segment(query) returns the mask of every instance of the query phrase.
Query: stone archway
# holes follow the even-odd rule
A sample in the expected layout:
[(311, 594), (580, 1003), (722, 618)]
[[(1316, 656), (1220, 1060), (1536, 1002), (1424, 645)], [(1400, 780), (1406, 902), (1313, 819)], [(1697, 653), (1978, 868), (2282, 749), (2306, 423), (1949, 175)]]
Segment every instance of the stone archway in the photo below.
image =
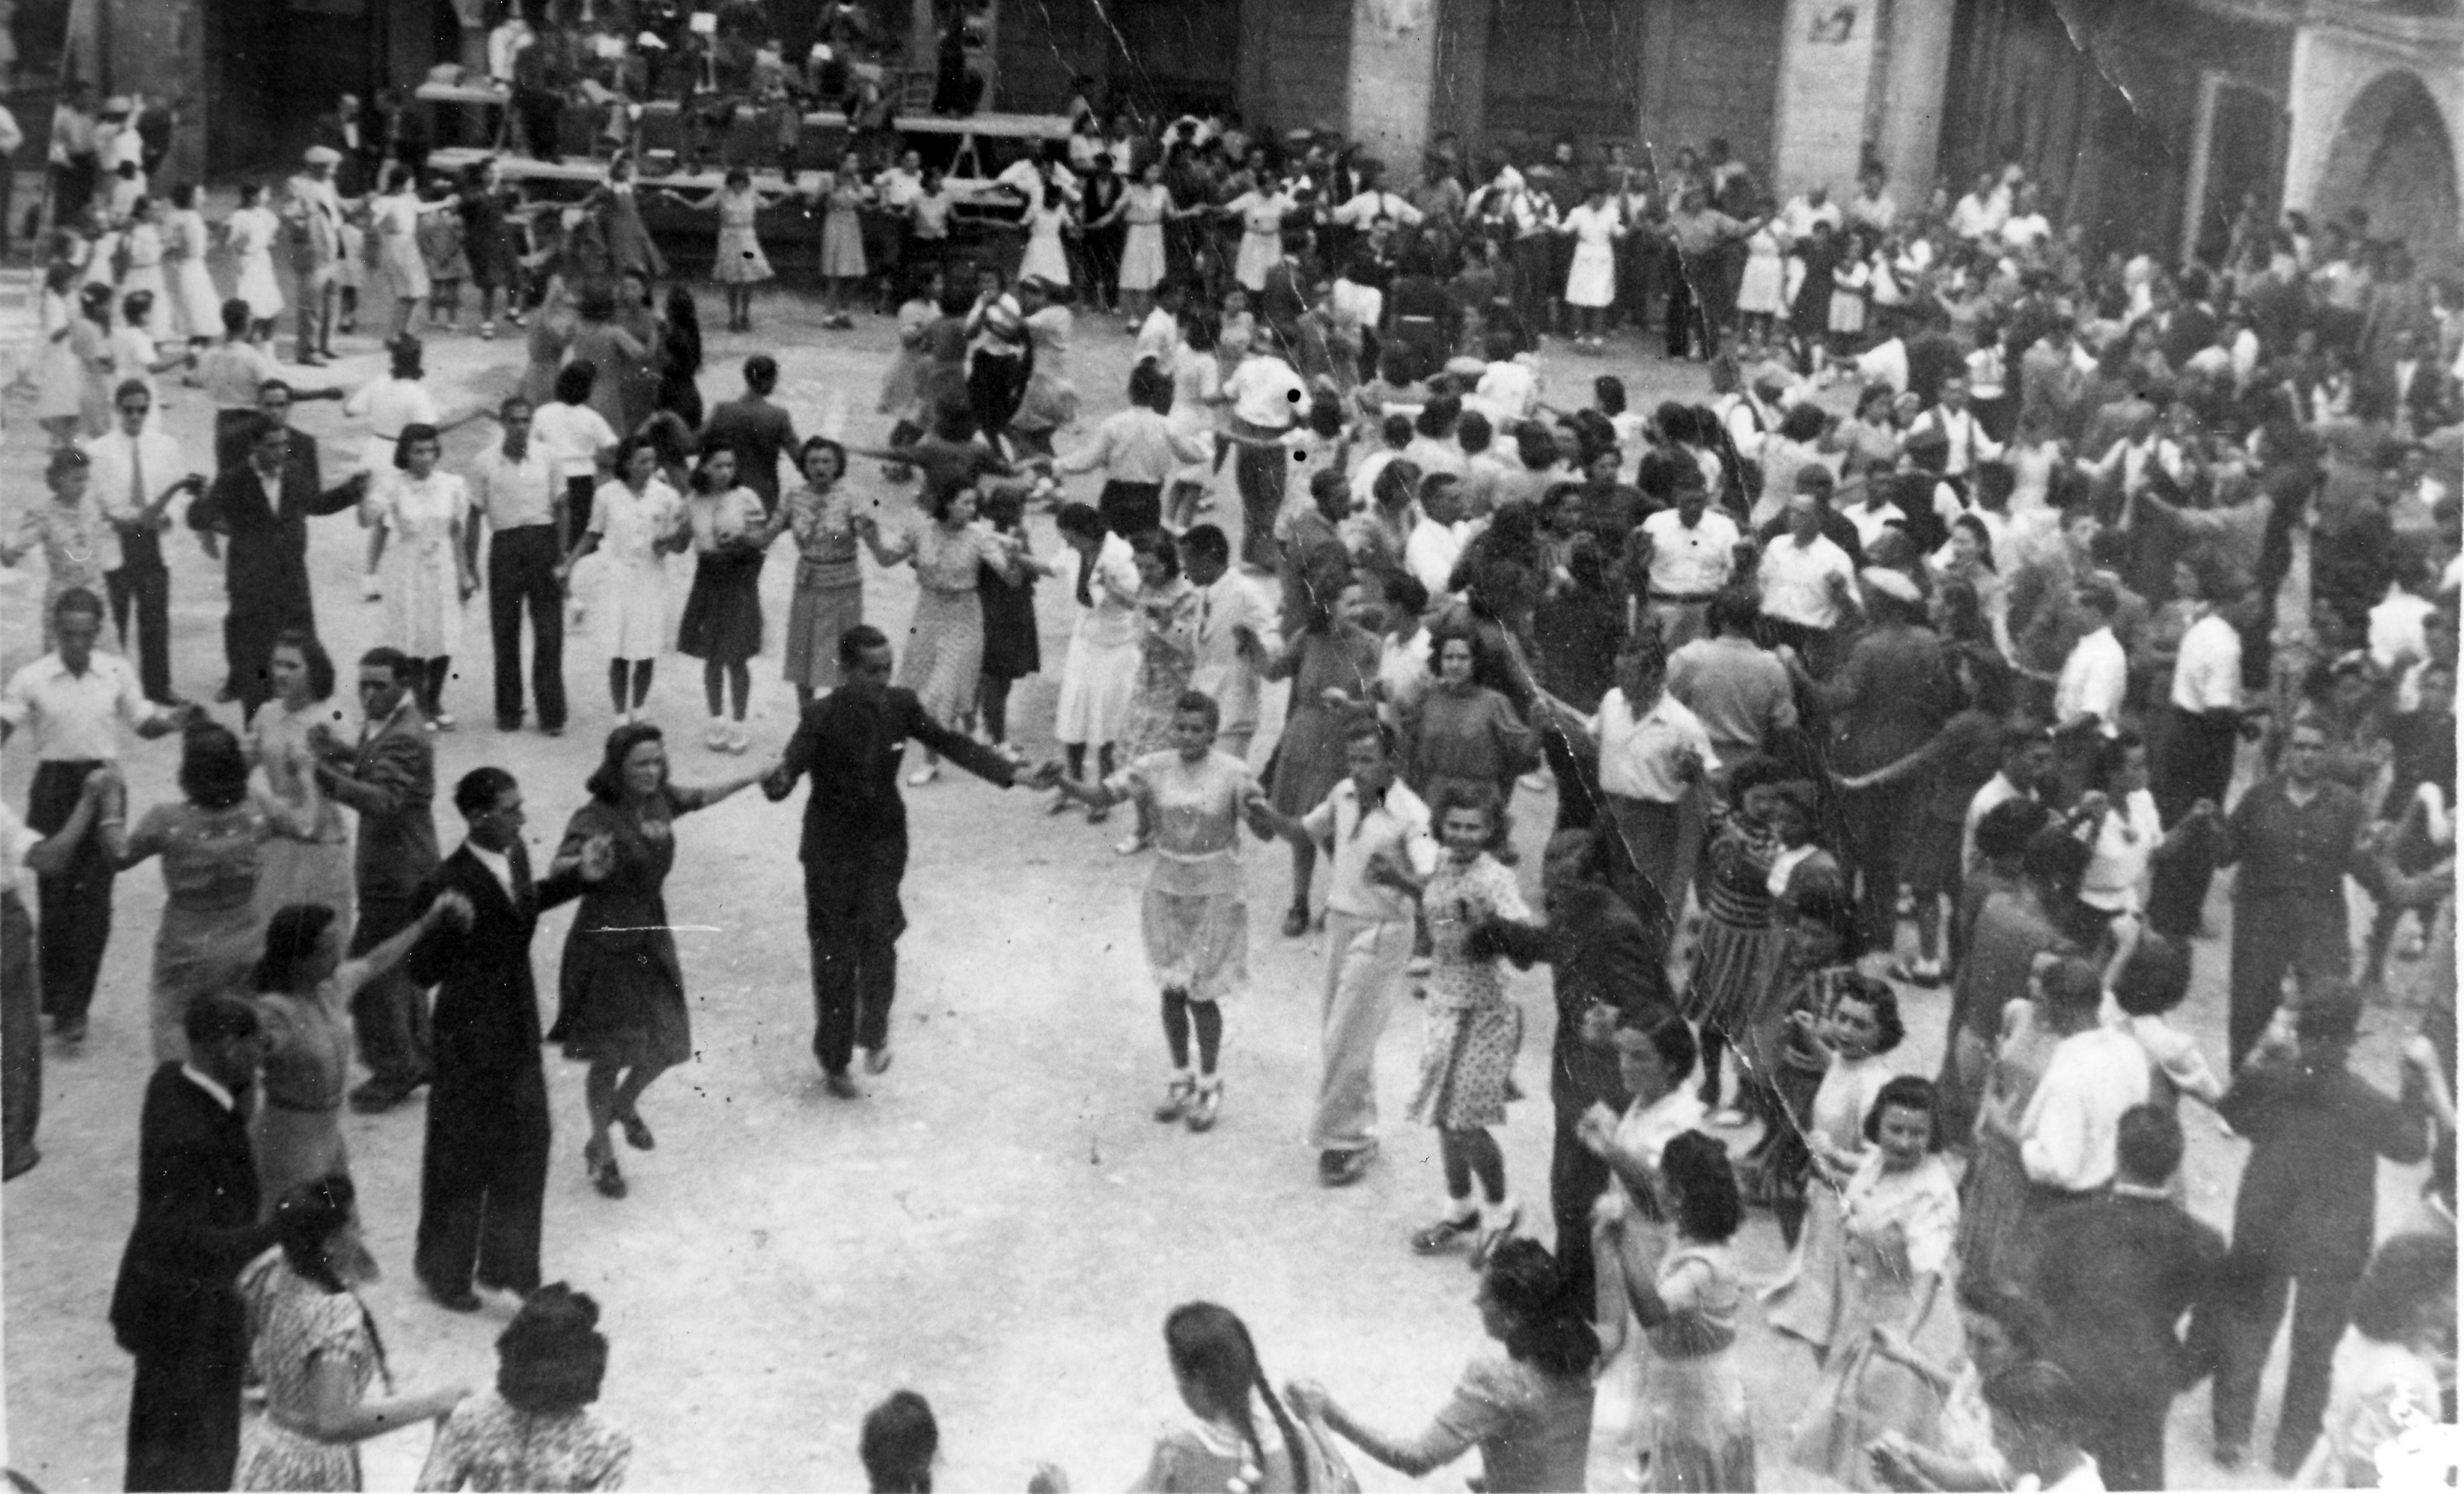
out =
[(2455, 142), (2448, 121), (2419, 75), (2399, 67), (2380, 74), (2354, 95), (2336, 129), (2312, 208), (2323, 219), (2359, 205), (2369, 212), (2372, 237), (2406, 239), (2418, 254), (2456, 244), (2460, 232)]

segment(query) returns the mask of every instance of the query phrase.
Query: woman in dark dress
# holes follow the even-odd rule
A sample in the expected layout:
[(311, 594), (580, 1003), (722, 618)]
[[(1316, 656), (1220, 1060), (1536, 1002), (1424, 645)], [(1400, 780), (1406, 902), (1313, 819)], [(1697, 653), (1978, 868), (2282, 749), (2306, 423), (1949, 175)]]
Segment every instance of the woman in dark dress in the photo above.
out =
[(569, 934), (560, 975), (560, 1011), (547, 1041), (562, 1044), (565, 1055), (590, 1064), (584, 1088), (590, 1123), (584, 1153), (595, 1188), (608, 1197), (623, 1197), (627, 1191), (607, 1131), (620, 1123), (628, 1145), (647, 1152), (655, 1139), (638, 1112), (638, 1099), (665, 1069), (691, 1059), (693, 1050), (680, 966), (662, 890), (674, 860), (672, 823), (677, 816), (708, 806), (760, 780), (769, 768), (696, 789), (672, 786), (662, 734), (656, 726), (634, 722), (610, 733), (602, 764), (585, 784), (592, 798), (569, 822), (561, 854), (576, 854), (590, 841), (605, 836), (613, 848), (613, 867), (583, 897)]
[(681, 285), (672, 287), (668, 294), (656, 355), (658, 384), (657, 407), (677, 414), (689, 427), (698, 429), (704, 423), (704, 404), (696, 383), (704, 353), (696, 304), (688, 291)]
[(1014, 577), (1005, 577), (990, 564), (979, 565), (978, 588), (983, 622), (984, 648), (979, 669), (978, 706), (985, 737), (995, 748), (1008, 754), (1007, 703), (1015, 681), (1041, 673), (1041, 653), (1033, 588), (1037, 578), (1052, 574), (1052, 568), (1024, 548), (1023, 495), (1013, 486), (988, 491), (983, 502), (983, 514), (997, 534), (1014, 537), (1019, 540), (1019, 564)]

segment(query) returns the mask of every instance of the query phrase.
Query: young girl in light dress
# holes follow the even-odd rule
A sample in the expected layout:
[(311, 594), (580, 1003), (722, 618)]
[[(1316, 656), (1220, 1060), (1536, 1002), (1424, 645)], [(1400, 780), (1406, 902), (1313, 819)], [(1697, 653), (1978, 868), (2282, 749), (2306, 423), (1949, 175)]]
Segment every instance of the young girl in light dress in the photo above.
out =
[(671, 192), (675, 200), (696, 209), (716, 210), (719, 227), (711, 277), (723, 287), (728, 306), (728, 331), (751, 331), (750, 305), (754, 287), (775, 276), (758, 237), (757, 217), (764, 200), (754, 186), (750, 172), (741, 166), (727, 171), (720, 189), (697, 202)]
[(179, 334), (192, 343), (216, 341), (222, 334), (220, 300), (206, 261), (211, 240), (209, 228), (198, 207), (198, 187), (192, 183), (173, 189), (162, 227), (171, 282), (171, 300)]
[(861, 210), (873, 197), (873, 188), (863, 179), (861, 158), (852, 150), (844, 155), (837, 170), (824, 178), (822, 188), (824, 219), (820, 273), (827, 284), (829, 313), (823, 325), (841, 330), (853, 327), (849, 309), (858, 288), (869, 273), (862, 238)]
[[(1437, 868), (1418, 891), (1431, 944), (1432, 963), (1423, 986), (1426, 1001), (1419, 1083), (1410, 1109), (1413, 1118), (1438, 1129), (1448, 1203), (1440, 1218), (1412, 1236), (1413, 1248), (1420, 1254), (1437, 1254), (1467, 1236), (1476, 1236), (1472, 1259), (1476, 1268), (1517, 1225), (1520, 1210), (1507, 1188), (1503, 1153), (1488, 1128), (1505, 1124), (1507, 1103), (1516, 1095), (1511, 1073), (1522, 1037), (1521, 1011), (1506, 995), (1490, 923), (1536, 923), (1509, 870), (1487, 851), (1499, 823), (1494, 793), (1481, 785), (1446, 785), (1431, 806), (1443, 854)], [(1471, 1189), (1476, 1176), (1482, 1189), (1477, 1200)]]
[(1872, 274), (1869, 262), (1871, 246), (1869, 237), (1861, 230), (1849, 234), (1848, 245), (1833, 274), (1833, 284), (1828, 325), (1834, 351), (1847, 354), (1859, 350), (1865, 331)]
[(1787, 312), (1786, 268), (1779, 230), (1767, 219), (1746, 240), (1747, 257), (1738, 293), (1737, 308), (1742, 318), (1742, 337), (1747, 347), (1770, 345), (1775, 324)]
[(155, 198), (140, 197), (121, 231), (117, 254), (125, 258), (119, 283), (123, 309), (132, 296), (146, 295), (148, 310), (136, 319), (147, 336), (158, 341), (170, 335), (169, 286), (165, 268), (168, 252), (163, 229), (162, 205)]
[(1819, 1358), (1842, 1345), (1833, 1337), (1851, 1269), (1842, 1230), (1840, 1196), (1869, 1152), (1864, 1120), (1892, 1074), (1886, 1057), (1904, 1036), (1894, 990), (1887, 984), (1841, 966), (1818, 972), (1800, 986), (1800, 1001), (1824, 1000), (1823, 1007), (1801, 1004), (1791, 1015), (1816, 1053), (1827, 1062), (1801, 1136), (1808, 1168), (1808, 1214), (1788, 1271), (1765, 1292), (1771, 1327), (1811, 1346)]

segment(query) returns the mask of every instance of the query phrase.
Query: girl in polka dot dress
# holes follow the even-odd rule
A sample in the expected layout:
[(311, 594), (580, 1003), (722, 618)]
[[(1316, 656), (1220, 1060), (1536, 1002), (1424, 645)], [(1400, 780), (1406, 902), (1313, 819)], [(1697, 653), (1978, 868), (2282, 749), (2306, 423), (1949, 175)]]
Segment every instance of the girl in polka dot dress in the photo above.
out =
[[(1413, 1235), (1413, 1247), (1423, 1255), (1443, 1251), (1464, 1236), (1475, 1236), (1474, 1268), (1519, 1222), (1519, 1207), (1508, 1193), (1502, 1152), (1487, 1128), (1505, 1123), (1507, 1102), (1515, 1096), (1510, 1076), (1522, 1037), (1521, 1012), (1507, 997), (1496, 953), (1483, 926), (1499, 921), (1529, 925), (1535, 922), (1510, 871), (1487, 852), (1499, 819), (1494, 793), (1483, 784), (1454, 784), (1440, 792), (1432, 815), (1445, 854), (1419, 894), (1432, 947), (1432, 964), (1424, 984), (1424, 1049), (1412, 1117), (1438, 1129), (1449, 1203), (1440, 1219)], [(1476, 1176), (1483, 1194), (1476, 1201), (1471, 1189)]]

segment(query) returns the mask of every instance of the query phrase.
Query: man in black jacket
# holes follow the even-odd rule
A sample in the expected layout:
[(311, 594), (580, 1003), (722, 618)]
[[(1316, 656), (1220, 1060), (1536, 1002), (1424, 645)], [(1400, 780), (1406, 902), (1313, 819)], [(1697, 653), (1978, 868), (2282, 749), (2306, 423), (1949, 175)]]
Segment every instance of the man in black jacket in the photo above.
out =
[[(2043, 1355), (2068, 1372), (2081, 1395), (2082, 1440), (2109, 1489), (2163, 1489), (2165, 1427), (2174, 1397), (2213, 1369), (2213, 1353), (2194, 1347), (2214, 1340), (2214, 1292), (2228, 1251), (2218, 1231), (2193, 1219), (2169, 1197), (2166, 1189), (2180, 1162), (2184, 1137), (2174, 1114), (2159, 1106), (2140, 1105), (2123, 1114), (2117, 1142), (2118, 1176), (2111, 1190), (2059, 1208), (2047, 1219), (2034, 1292), (2053, 1326)], [(2191, 1315), (2189, 1344), (2179, 1331), (2186, 1315)]]
[(253, 1162), (244, 1105), (260, 1059), (259, 1023), (253, 1006), (235, 998), (216, 995), (191, 1002), (183, 1023), (191, 1059), (158, 1066), (148, 1083), (141, 1119), (139, 1208), (108, 1311), (118, 1344), (137, 1359), (127, 1435), (127, 1490), (222, 1490), (231, 1487), (238, 1453), (242, 1375), (247, 1349), (246, 1316), (236, 1279), (247, 1263), (275, 1243), (274, 1230), (259, 1220), (259, 1189)]
[(223, 469), (189, 511), (187, 523), (199, 534), (209, 555), (218, 554), (224, 538), (231, 544), (226, 568), (228, 605), (223, 628), (228, 672), (226, 691), (251, 714), (272, 695), (267, 667), (275, 639), (285, 630), (317, 631), (306, 560), (307, 518), (337, 514), (355, 506), (367, 490), (368, 474), (357, 473), (329, 491), (321, 489), (315, 441), (281, 423), (292, 406), (290, 386), (270, 380), (260, 393), (260, 410), (267, 412), (247, 442), (248, 459)]
[[(910, 738), (959, 767), (1004, 789), (1019, 780), (1015, 765), (986, 746), (940, 725), (925, 711), (913, 691), (890, 685), (893, 662), (890, 642), (878, 629), (863, 624), (845, 632), (838, 648), (844, 682), (832, 694), (806, 709), (779, 766), (762, 784), (771, 802), (783, 801), (804, 774), (812, 777), (799, 855), (803, 865), (817, 1019), (813, 1047), (833, 1096), (855, 1099), (861, 1092), (847, 1071), (855, 1046), (866, 1049), (868, 1073), (879, 1074), (890, 1066), (889, 1014), (895, 989), (895, 941), (907, 924), (898, 896), (909, 848), (905, 809), (895, 780), (904, 745)], [(1032, 786), (1046, 787), (1058, 777), (1058, 765), (1046, 762), (1031, 778)]]
[(498, 767), (480, 767), (460, 779), (453, 801), (469, 825), (466, 843), (432, 871), (412, 902), (423, 909), (449, 890), (467, 899), (473, 912), (467, 930), (430, 933), (409, 956), (412, 981), (436, 988), (430, 1022), (432, 1070), (414, 1270), (428, 1294), (451, 1311), (473, 1311), (480, 1306), (472, 1282), (492, 1288), (526, 1296), (540, 1285), (541, 1217), (551, 1131), (540, 1049), (541, 1034), (530, 946), (539, 913), (580, 895), (587, 884), (607, 874), (608, 846), (600, 841), (552, 864), (546, 882), (534, 884), (521, 834), (525, 820), (522, 793), (513, 777)]
[(1611, 848), (1592, 832), (1571, 830), (1551, 836), (1542, 872), (1547, 927), (1536, 931), (1500, 922), (1489, 925), (1477, 938), (1525, 967), (1543, 960), (1552, 965), (1556, 1022), (1550, 1071), (1555, 1129), (1551, 1170), (1551, 1197), (1560, 1277), (1569, 1300), (1589, 1309), (1595, 1300), (1591, 1215), (1610, 1177), (1605, 1163), (1576, 1138), (1576, 1123), (1596, 1103), (1621, 1112), (1630, 1101), (1619, 1076), (1612, 1037), (1620, 1019), (1655, 1007), (1674, 1012), (1662, 940), (1610, 883)]

